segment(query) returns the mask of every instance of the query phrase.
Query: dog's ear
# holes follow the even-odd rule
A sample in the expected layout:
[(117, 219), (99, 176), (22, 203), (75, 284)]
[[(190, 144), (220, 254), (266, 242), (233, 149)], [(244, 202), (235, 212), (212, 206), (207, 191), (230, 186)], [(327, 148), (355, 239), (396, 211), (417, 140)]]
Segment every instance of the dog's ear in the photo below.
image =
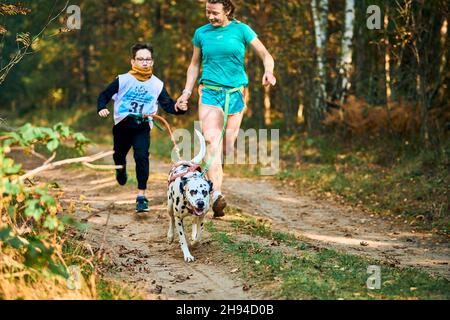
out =
[(209, 193), (212, 193), (213, 191), (213, 182), (209, 180), (207, 181), (208, 183), (210, 188), (209, 189)]
[(184, 188), (186, 184), (188, 179), (187, 178), (183, 176), (181, 179), (180, 186), (180, 193), (183, 194), (184, 192)]

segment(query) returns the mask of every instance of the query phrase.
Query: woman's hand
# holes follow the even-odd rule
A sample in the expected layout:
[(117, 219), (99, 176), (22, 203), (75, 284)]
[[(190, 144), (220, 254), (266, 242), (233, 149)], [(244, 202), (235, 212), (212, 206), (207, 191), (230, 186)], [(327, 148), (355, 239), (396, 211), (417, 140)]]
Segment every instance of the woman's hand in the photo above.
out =
[(188, 100), (190, 96), (188, 93), (183, 93), (177, 100), (176, 104), (175, 105), (175, 111), (186, 111), (188, 108)]
[(272, 72), (265, 72), (263, 76), (262, 81), (263, 86), (268, 86), (270, 85), (275, 86), (277, 80), (276, 79)]

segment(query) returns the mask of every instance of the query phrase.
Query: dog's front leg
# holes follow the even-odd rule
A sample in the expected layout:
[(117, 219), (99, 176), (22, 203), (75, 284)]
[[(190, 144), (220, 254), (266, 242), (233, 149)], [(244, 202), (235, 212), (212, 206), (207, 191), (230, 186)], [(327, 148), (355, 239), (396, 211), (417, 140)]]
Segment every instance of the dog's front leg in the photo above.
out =
[(176, 226), (179, 236), (181, 248), (184, 256), (184, 260), (187, 262), (190, 262), (195, 260), (195, 258), (190, 254), (183, 226), (183, 220), (178, 217), (175, 217), (175, 222)]
[(193, 224), (192, 228), (196, 230), (195, 236), (193, 231), (192, 238), (192, 244), (193, 246), (198, 244), (200, 240), (202, 231), (203, 231), (204, 225), (204, 216), (203, 216), (196, 218), (195, 224)]
[(170, 218), (168, 231), (167, 234), (167, 241), (169, 244), (173, 242), (174, 236), (174, 225), (175, 223), (174, 218), (175, 220), (174, 215), (173, 200), (171, 194), (171, 188), (169, 188), (168, 193), (168, 198), (167, 211)]
[(192, 232), (191, 239), (194, 243), (196, 241), (197, 235), (198, 218), (197, 217), (193, 220), (192, 227)]
[(174, 237), (174, 225), (175, 223), (174, 212), (172, 204), (171, 203), (168, 207), (168, 213), (170, 218), (168, 231), (167, 234), (167, 241), (170, 245), (173, 241)]

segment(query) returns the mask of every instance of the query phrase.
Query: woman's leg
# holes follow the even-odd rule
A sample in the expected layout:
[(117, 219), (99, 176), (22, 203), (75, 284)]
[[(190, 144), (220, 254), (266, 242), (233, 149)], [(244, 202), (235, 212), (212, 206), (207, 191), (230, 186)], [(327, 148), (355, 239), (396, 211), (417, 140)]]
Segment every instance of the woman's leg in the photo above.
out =
[(235, 143), (238, 135), (244, 112), (243, 110), (239, 113), (235, 114), (229, 116), (228, 118), (226, 131), (223, 142), (223, 148), (224, 158), (233, 156), (234, 160), (234, 156)]
[(221, 192), (223, 175), (222, 164), (222, 144), (219, 145), (223, 124), (223, 119), (224, 115), (222, 109), (218, 107), (201, 104), (199, 104), (199, 118), (202, 132), (205, 138), (207, 145), (207, 160), (215, 156), (214, 160), (209, 169), (208, 173), (208, 177), (213, 183), (214, 192)]

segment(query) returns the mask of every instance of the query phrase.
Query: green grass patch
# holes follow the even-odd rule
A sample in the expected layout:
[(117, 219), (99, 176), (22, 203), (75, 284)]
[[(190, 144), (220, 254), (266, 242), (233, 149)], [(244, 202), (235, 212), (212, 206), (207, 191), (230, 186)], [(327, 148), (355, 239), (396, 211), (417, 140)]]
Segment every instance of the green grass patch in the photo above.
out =
[[(450, 299), (450, 282), (442, 278), (436, 278), (412, 268), (396, 268), (375, 260), (311, 246), (297, 239), (292, 235), (281, 232), (273, 232), (265, 224), (251, 219), (247, 221), (233, 222), (232, 226), (240, 231), (253, 236), (257, 235), (271, 240), (276, 239), (282, 244), (288, 245), (291, 249), (287, 251), (277, 247), (267, 246), (255, 241), (241, 241), (227, 233), (218, 229), (210, 222), (206, 224), (207, 230), (211, 233), (213, 238), (228, 253), (232, 254), (239, 262), (244, 279), (249, 282), (259, 279), (254, 285), (261, 285), (263, 289), (267, 288), (267, 297), (275, 299), (423, 299)], [(381, 267), (381, 288), (372, 290), (367, 288), (368, 267), (373, 265)]]
[[(299, 245), (298, 241), (294, 235), (289, 234), (277, 231), (272, 231), (271, 229), (265, 221), (259, 221), (253, 218), (247, 218), (244, 220), (232, 220), (231, 224), (235, 231), (242, 231), (253, 236), (258, 236), (277, 241), (286, 245), (295, 247)], [(303, 247), (303, 243), (302, 245), (299, 247)]]
[(143, 298), (139, 293), (134, 291), (127, 287), (122, 283), (117, 283), (111, 280), (104, 279), (100, 279), (100, 280), (97, 284), (97, 292), (99, 300), (142, 300)]

